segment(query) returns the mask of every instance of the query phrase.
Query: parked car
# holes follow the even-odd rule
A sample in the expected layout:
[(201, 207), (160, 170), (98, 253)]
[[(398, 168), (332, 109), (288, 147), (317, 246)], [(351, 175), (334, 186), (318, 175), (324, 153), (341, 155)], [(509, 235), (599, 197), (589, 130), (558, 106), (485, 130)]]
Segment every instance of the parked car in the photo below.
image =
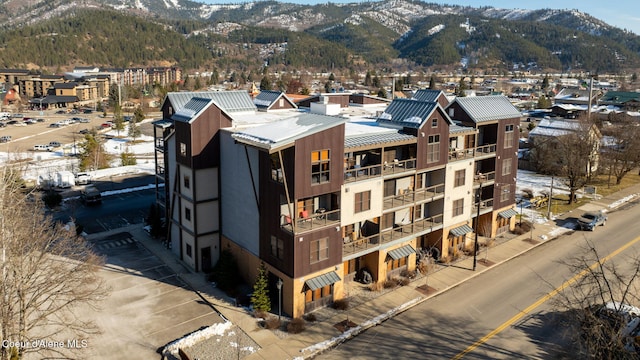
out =
[(606, 214), (602, 211), (597, 212), (587, 212), (582, 214), (578, 220), (578, 224), (581, 230), (594, 231), (596, 226), (605, 226), (607, 218)]
[(23, 122), (28, 125), (35, 124), (38, 122), (34, 119), (30, 118), (29, 119), (25, 119)]
[(89, 184), (91, 181), (91, 177), (89, 173), (84, 172), (80, 172), (76, 174), (76, 184), (83, 185)]
[(8, 135), (4, 135), (6, 136), (1, 136), (0, 139), (0, 143), (5, 143), (11, 141), (12, 137)]
[(16, 121), (16, 123), (12, 125), (17, 126), (27, 126), (27, 123), (26, 123), (22, 121)]
[(4, 122), (0, 122), (0, 127), (6, 127), (6, 124)]
[(52, 141), (49, 143), (49, 147), (50, 146), (54, 148), (60, 147), (61, 145), (61, 143), (57, 141)]
[(88, 123), (91, 121), (87, 118), (81, 118), (77, 121), (80, 123)]
[(54, 148), (49, 145), (37, 144), (39, 145), (34, 145), (33, 151), (52, 151), (53, 149)]
[(90, 130), (85, 128), (85, 129), (80, 130), (79, 133), (80, 134), (89, 134), (90, 132)]
[(91, 185), (86, 185), (85, 188), (81, 190), (81, 195), (80, 195), (82, 202), (88, 205), (93, 204), (100, 204), (101, 202), (101, 193), (95, 186)]
[(14, 125), (18, 123), (20, 121), (16, 120), (11, 120), (6, 123), (8, 125)]
[(55, 122), (57, 123), (53, 123), (49, 124), (49, 127), (54, 128), (58, 128), (64, 126), (64, 124), (59, 122)]
[(47, 121), (43, 118), (38, 118), (37, 117), (36, 122), (44, 122)]
[(20, 119), (24, 118), (24, 114), (18, 113), (16, 113), (12, 115), (12, 118), (16, 118)]
[(68, 113), (64, 110), (59, 110), (54, 113), (56, 114), (64, 114)]

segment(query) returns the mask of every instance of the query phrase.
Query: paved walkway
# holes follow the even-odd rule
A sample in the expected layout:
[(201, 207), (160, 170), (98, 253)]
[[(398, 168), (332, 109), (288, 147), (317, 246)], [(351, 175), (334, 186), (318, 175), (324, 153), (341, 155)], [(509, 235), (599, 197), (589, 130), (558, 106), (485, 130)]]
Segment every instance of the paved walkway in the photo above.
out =
[[(472, 272), (473, 259), (469, 257), (448, 265), (437, 265), (437, 269), (428, 276), (428, 288), (423, 287), (427, 279), (423, 278), (374, 298), (367, 302), (349, 309), (349, 320), (358, 325), (342, 334), (334, 325), (346, 319), (345, 315), (337, 312), (335, 316), (315, 322), (300, 334), (279, 337), (272, 331), (259, 328), (256, 319), (243, 308), (235, 306), (233, 300), (205, 281), (204, 275), (191, 272), (168, 250), (159, 242), (150, 238), (139, 224), (126, 228), (131, 234), (175, 271), (180, 277), (197, 291), (218, 310), (223, 317), (243, 329), (261, 348), (244, 359), (250, 360), (295, 359), (310, 358), (329, 347), (344, 341), (396, 314), (450, 289), (502, 263), (518, 256), (541, 244), (566, 232), (572, 231), (572, 225), (565, 220), (570, 217), (576, 217), (584, 211), (603, 209), (611, 211), (617, 207), (640, 196), (640, 184), (584, 205), (568, 214), (559, 215), (554, 220), (535, 225), (532, 231), (496, 245), (490, 249), (486, 265), (482, 254), (478, 257), (477, 270)], [(117, 229), (113, 232), (120, 232), (125, 229)]]

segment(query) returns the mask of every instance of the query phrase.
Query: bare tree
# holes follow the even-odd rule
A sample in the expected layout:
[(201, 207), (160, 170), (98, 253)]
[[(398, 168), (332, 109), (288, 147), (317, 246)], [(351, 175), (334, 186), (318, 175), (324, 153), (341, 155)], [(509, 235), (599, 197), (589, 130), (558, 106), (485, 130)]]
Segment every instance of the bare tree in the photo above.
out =
[(565, 263), (570, 268), (572, 273), (579, 274), (573, 282), (561, 291), (555, 301), (556, 307), (568, 314), (565, 318), (569, 336), (576, 347), (580, 358), (605, 359), (636, 359), (640, 357), (625, 347), (630, 339), (624, 337), (621, 331), (629, 322), (630, 317), (624, 313), (622, 304), (637, 304), (640, 299), (638, 295), (638, 281), (640, 277), (640, 258), (625, 259), (622, 267), (618, 266), (612, 261), (605, 261), (598, 253), (592, 243), (587, 242), (588, 249), (585, 254), (570, 260)]
[(0, 267), (0, 338), (4, 341), (0, 350), (0, 359), (4, 360), (14, 356), (22, 357), (29, 353), (37, 353), (39, 358), (55, 356), (69, 356), (86, 345), (87, 336), (98, 330), (91, 322), (77, 316), (79, 308), (87, 306), (95, 307), (98, 301), (106, 295), (106, 290), (98, 274), (102, 259), (94, 254), (82, 237), (77, 236), (73, 227), (67, 228), (62, 224), (55, 224), (50, 217), (45, 215), (40, 201), (23, 190), (19, 185), (17, 172), (5, 167), (0, 174)]
[(640, 126), (637, 126), (634, 121), (625, 116), (620, 119), (612, 126), (608, 133), (611, 137), (611, 141), (602, 149), (603, 160), (608, 169), (609, 175), (615, 176), (616, 180), (616, 184), (620, 184), (625, 175), (640, 165)]
[(566, 123), (571, 126), (565, 129), (557, 130), (557, 136), (533, 136), (533, 143), (532, 160), (539, 171), (562, 178), (570, 193), (569, 204), (574, 201), (577, 190), (587, 184), (593, 172), (597, 169), (599, 158), (599, 149), (600, 133), (596, 126), (585, 118), (581, 117), (575, 121)]

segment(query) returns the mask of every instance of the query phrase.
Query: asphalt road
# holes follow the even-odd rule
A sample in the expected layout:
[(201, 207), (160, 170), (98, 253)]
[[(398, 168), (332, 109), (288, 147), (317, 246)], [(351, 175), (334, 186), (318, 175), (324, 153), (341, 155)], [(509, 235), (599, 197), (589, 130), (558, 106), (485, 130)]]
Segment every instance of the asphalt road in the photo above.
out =
[[(564, 314), (555, 304), (559, 296), (548, 296), (554, 289), (575, 276), (566, 264), (587, 250), (587, 241), (592, 243), (598, 251), (600, 257), (605, 257), (637, 238), (640, 233), (640, 224), (636, 221), (640, 213), (640, 205), (627, 205), (625, 210), (611, 213), (605, 227), (601, 227), (592, 232), (576, 232), (548, 242), (519, 257), (501, 265), (439, 296), (433, 298), (369, 330), (326, 354), (319, 356), (318, 359), (408, 359), (412, 358), (443, 359), (530, 359), (573, 358), (575, 354), (568, 353), (566, 329), (557, 322)], [(610, 260), (623, 267), (630, 262), (628, 257), (640, 254), (640, 241), (630, 246)]]

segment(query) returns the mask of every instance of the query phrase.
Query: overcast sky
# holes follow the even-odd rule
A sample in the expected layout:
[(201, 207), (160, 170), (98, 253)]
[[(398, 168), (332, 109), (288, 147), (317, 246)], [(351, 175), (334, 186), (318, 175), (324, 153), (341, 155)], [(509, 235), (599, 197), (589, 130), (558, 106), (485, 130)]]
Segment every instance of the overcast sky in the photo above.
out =
[[(619, 0), (615, 1), (597, 0), (584, 0), (580, 1), (572, 0), (536, 0), (532, 1), (496, 0), (447, 0), (443, 1), (437, 0), (426, 0), (425, 2), (454, 5), (470, 6), (475, 7), (489, 6), (510, 9), (516, 8), (527, 9), (541, 9), (545, 8), (562, 9), (575, 9), (589, 14), (604, 21), (609, 24), (620, 28), (633, 31), (635, 34), (640, 35), (640, 1), (636, 0)], [(307, 0), (290, 0), (281, 2), (304, 4), (309, 4), (326, 3), (329, 1)], [(225, 4), (243, 2), (248, 2), (250, 1), (216, 0), (196, 0), (208, 3)], [(356, 0), (352, 1), (344, 0), (334, 0), (330, 2), (337, 3), (362, 2), (362, 0)]]

